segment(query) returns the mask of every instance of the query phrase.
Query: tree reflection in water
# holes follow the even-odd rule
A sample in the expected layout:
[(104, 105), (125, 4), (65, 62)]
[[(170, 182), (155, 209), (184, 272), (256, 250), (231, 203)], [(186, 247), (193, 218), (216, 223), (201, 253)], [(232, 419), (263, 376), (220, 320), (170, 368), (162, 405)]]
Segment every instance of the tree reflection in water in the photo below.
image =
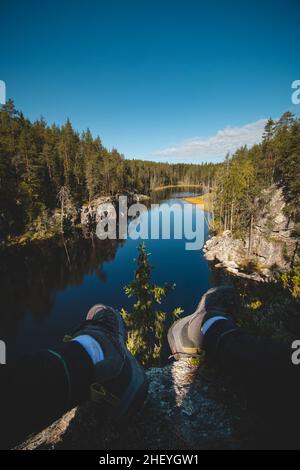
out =
[(122, 242), (118, 240), (110, 240), (100, 241), (95, 237), (83, 238), (81, 233), (76, 233), (65, 240), (61, 237), (41, 242), (35, 242), (26, 246), (15, 246), (0, 252), (0, 292), (1, 300), (0, 333), (2, 337), (14, 332), (25, 313), (29, 311), (34, 318), (41, 318), (49, 315), (53, 306), (54, 295), (65, 288), (82, 284), (85, 275), (93, 274), (97, 276), (101, 282), (105, 282), (105, 274), (102, 270), (103, 263), (114, 259), (117, 251)]

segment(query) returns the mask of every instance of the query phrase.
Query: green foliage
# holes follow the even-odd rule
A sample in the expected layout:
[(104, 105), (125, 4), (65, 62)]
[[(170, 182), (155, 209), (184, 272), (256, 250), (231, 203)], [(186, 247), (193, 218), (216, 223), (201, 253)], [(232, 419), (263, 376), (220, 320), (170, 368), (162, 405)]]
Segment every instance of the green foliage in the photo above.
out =
[(258, 273), (260, 273), (261, 269), (261, 265), (258, 259), (254, 257), (255, 258), (249, 258), (244, 260), (243, 264), (241, 266), (242, 270), (247, 274)]
[[(276, 122), (270, 119), (266, 124), (262, 143), (251, 148), (243, 147), (238, 150), (222, 164), (176, 164), (160, 163), (138, 160), (128, 160), (115, 149), (109, 150), (104, 147), (99, 137), (94, 138), (88, 129), (80, 135), (73, 128), (69, 120), (60, 127), (55, 125), (49, 126), (41, 119), (32, 123), (15, 109), (12, 100), (0, 108), (0, 241), (31, 231), (40, 226), (40, 221), (54, 214), (62, 206), (57, 196), (63, 187), (69, 191), (72, 202), (72, 213), (86, 202), (103, 195), (112, 195), (128, 191), (148, 194), (155, 187), (179, 184), (200, 184), (205, 192), (214, 191), (214, 230), (219, 231), (230, 229), (235, 236), (244, 236), (247, 232), (251, 240), (251, 228), (255, 222), (258, 205), (264, 204), (261, 200), (261, 190), (273, 184), (281, 186), (286, 202), (286, 212), (289, 218), (300, 223), (300, 119), (287, 112)], [(296, 225), (295, 234), (299, 232)]]
[[(104, 147), (99, 137), (94, 138), (89, 130), (80, 135), (73, 128), (69, 120), (60, 127), (53, 125), (48, 127), (43, 118), (32, 123), (16, 110), (12, 100), (0, 108), (0, 241), (5, 241), (13, 236), (21, 235), (25, 232), (31, 232), (41, 225), (40, 221), (44, 219), (46, 213), (50, 218), (56, 210), (61, 208), (61, 198), (57, 197), (63, 188), (69, 193), (71, 204), (65, 205), (65, 210), (72, 209), (69, 219), (73, 219), (74, 208), (78, 209), (86, 202), (103, 195), (114, 195), (125, 191), (147, 193), (154, 187), (182, 182), (188, 184), (200, 184), (211, 187), (217, 166), (210, 164), (199, 165), (158, 163), (138, 160), (127, 160), (115, 149), (109, 150)], [(69, 218), (67, 212), (64, 217)]]
[(139, 254), (137, 260), (137, 266), (133, 280), (129, 285), (124, 288), (126, 295), (131, 298), (135, 299), (132, 309), (129, 313), (123, 308), (121, 312), (124, 319), (128, 327), (128, 346), (130, 350), (139, 360), (145, 367), (159, 363), (159, 361), (166, 332), (166, 320), (173, 321), (181, 315), (183, 311), (181, 308), (177, 308), (168, 315), (159, 308), (163, 299), (171, 290), (175, 288), (175, 284), (166, 284), (162, 287), (151, 283), (151, 275), (153, 268), (149, 262), (149, 256), (144, 243), (139, 246)]
[(237, 280), (237, 287), (241, 293), (242, 306), (241, 310), (236, 318), (237, 324), (251, 334), (258, 335), (268, 336), (278, 340), (291, 341), (300, 334), (300, 319), (299, 298), (300, 286), (299, 282), (300, 276), (300, 269), (295, 269), (282, 275), (278, 275), (272, 282), (256, 285), (244, 283), (243, 280)]
[(296, 267), (296, 268), (282, 274), (281, 277), (281, 281), (284, 288), (285, 289), (287, 289), (293, 298), (300, 300), (300, 267)]
[[(228, 155), (223, 165), (218, 168), (214, 184), (214, 212), (215, 218), (213, 227), (215, 231), (231, 230), (234, 236), (241, 237), (249, 236), (249, 254), (251, 254), (251, 245), (252, 229), (258, 209), (262, 210), (267, 203), (263, 198), (262, 190), (273, 185), (282, 188), (286, 203), (285, 209), (286, 215), (297, 223), (300, 221), (300, 119), (289, 112), (285, 112), (279, 120), (275, 122), (270, 118), (266, 124), (262, 143), (251, 148), (243, 147), (237, 150), (230, 158)], [(274, 220), (269, 220), (270, 230)], [(296, 225), (295, 234), (299, 236)]]
[(261, 300), (259, 299), (255, 299), (257, 300), (252, 300), (249, 304), (249, 308), (254, 311), (257, 310), (261, 309), (263, 305)]
[(254, 211), (253, 203), (255, 195), (259, 192), (256, 183), (254, 165), (247, 157), (247, 149), (242, 147), (231, 159), (227, 158), (225, 164), (218, 172), (216, 181), (215, 202), (215, 215), (218, 220), (219, 227), (224, 230), (228, 229), (234, 232), (240, 232), (249, 223), (249, 219)]

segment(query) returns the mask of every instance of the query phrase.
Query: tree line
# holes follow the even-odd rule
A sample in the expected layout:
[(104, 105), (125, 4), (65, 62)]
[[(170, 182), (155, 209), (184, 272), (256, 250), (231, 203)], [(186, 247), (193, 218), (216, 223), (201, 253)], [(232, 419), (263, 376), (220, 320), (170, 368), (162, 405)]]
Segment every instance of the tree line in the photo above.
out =
[(228, 229), (235, 235), (242, 236), (249, 230), (251, 237), (251, 229), (254, 222), (262, 190), (273, 185), (282, 188), (286, 203), (286, 215), (296, 223), (300, 223), (300, 119), (290, 112), (286, 112), (276, 121), (269, 119), (265, 126), (262, 142), (250, 148), (244, 147), (240, 148), (231, 156), (227, 156), (224, 163), (216, 173), (214, 181), (214, 194), (215, 230), (222, 231)]
[(180, 183), (187, 184), (202, 184), (209, 188), (213, 183), (216, 167), (212, 164), (173, 164), (127, 159), (114, 148), (110, 150), (103, 145), (99, 137), (94, 138), (89, 130), (79, 133), (74, 130), (69, 118), (63, 126), (48, 125), (43, 118), (32, 122), (16, 109), (12, 100), (0, 108), (0, 241), (36, 228), (42, 221), (46, 221), (54, 211), (60, 208), (63, 195), (68, 194), (68, 204), (78, 209), (85, 203), (101, 195), (112, 195), (126, 191), (138, 192), (147, 194), (155, 187)]
[(5, 240), (9, 238), (37, 228), (42, 221), (47, 221), (55, 211), (61, 209), (63, 199), (68, 200), (68, 210), (78, 210), (83, 204), (103, 195), (113, 195), (127, 191), (148, 194), (155, 187), (179, 184), (201, 184), (204, 191), (214, 191), (214, 211), (215, 229), (220, 231), (230, 229), (234, 234), (241, 236), (251, 229), (257, 209), (257, 199), (263, 189), (275, 185), (282, 187), (288, 216), (296, 222), (300, 222), (300, 119), (289, 112), (284, 113), (277, 121), (269, 119), (265, 127), (262, 142), (250, 148), (242, 147), (231, 156), (227, 156), (223, 164), (173, 164), (127, 159), (114, 148), (110, 150), (103, 145), (99, 137), (93, 137), (89, 130), (79, 133), (74, 130), (69, 119), (63, 126), (48, 125), (43, 118), (32, 122), (16, 109), (12, 100), (0, 108), (0, 240)]

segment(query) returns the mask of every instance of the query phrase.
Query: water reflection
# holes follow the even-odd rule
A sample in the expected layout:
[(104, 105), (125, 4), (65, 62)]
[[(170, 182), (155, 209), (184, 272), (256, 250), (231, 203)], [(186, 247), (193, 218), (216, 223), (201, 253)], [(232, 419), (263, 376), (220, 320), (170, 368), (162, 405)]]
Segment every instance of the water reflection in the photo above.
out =
[(78, 286), (82, 284), (84, 276), (88, 274), (94, 274), (102, 282), (106, 282), (106, 276), (102, 269), (103, 262), (114, 260), (118, 247), (122, 245), (122, 241), (114, 240), (101, 241), (94, 237), (84, 239), (80, 233), (74, 233), (72, 237), (65, 240), (60, 237), (42, 242), (36, 242), (29, 246), (12, 247), (0, 253), (0, 285), (1, 305), (0, 328), (1, 337), (12, 334), (18, 322), (26, 312), (30, 312), (33, 317), (40, 318), (49, 315), (53, 307), (53, 302), (55, 293), (62, 290), (67, 286)]
[(156, 204), (166, 200), (171, 200), (180, 198), (181, 199), (187, 197), (197, 196), (202, 193), (201, 192), (200, 188), (197, 188), (193, 189), (186, 187), (188, 188), (170, 188), (162, 189), (158, 191), (153, 191), (151, 194), (150, 202)]
[[(90, 305), (100, 302), (130, 310), (132, 302), (126, 298), (122, 288), (132, 280), (135, 267), (135, 260), (140, 240), (99, 240), (88, 232), (84, 235), (76, 231), (65, 240), (60, 237), (48, 241), (32, 243), (30, 246), (16, 247), (0, 252), (0, 288), (1, 302), (0, 325), (0, 338), (7, 342), (8, 358), (17, 356), (21, 353), (30, 352), (42, 347), (49, 347), (61, 340), (64, 334), (72, 331), (83, 319)], [(185, 240), (146, 240), (147, 249), (151, 254), (150, 262), (154, 265), (153, 279), (158, 285), (167, 282), (176, 283), (176, 288), (168, 297), (162, 308), (167, 312), (181, 306), (187, 315), (194, 310), (201, 296), (211, 286), (210, 270), (200, 251), (185, 251)], [(192, 191), (181, 189), (155, 192), (149, 202), (158, 203), (162, 201), (184, 203), (177, 198), (200, 193), (196, 190)]]

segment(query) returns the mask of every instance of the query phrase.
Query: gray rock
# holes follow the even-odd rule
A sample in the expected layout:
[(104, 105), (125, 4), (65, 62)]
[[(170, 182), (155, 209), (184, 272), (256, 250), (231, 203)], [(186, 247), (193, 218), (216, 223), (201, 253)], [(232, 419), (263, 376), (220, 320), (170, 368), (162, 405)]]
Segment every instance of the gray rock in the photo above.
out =
[[(51, 426), (37, 435), (32, 437), (17, 448), (24, 449), (158, 449), (234, 449), (243, 448), (251, 436), (250, 425), (242, 409), (236, 402), (232, 411), (220, 393), (223, 388), (222, 384), (214, 382), (211, 378), (207, 380), (188, 360), (182, 360), (161, 368), (152, 368), (147, 371), (149, 382), (149, 392), (147, 401), (143, 410), (134, 418), (125, 429), (121, 430), (104, 421), (100, 414), (91, 405), (87, 405), (71, 411)], [(239, 433), (242, 421), (244, 429), (241, 436)]]
[[(297, 239), (292, 236), (294, 228), (294, 223), (287, 218), (284, 212), (285, 203), (283, 197), (282, 190), (275, 187), (272, 187), (263, 191), (261, 195), (257, 200), (257, 210), (253, 228), (251, 253), (249, 255), (249, 243), (248, 236), (243, 240), (233, 238), (230, 231), (226, 230), (222, 235), (213, 237), (207, 241), (204, 247), (204, 255), (207, 260), (217, 262), (216, 267), (225, 269), (232, 274), (248, 279), (258, 281), (262, 281), (273, 276), (275, 272), (280, 272), (289, 269), (292, 260), (297, 246)], [(251, 263), (257, 267), (258, 272), (250, 273), (244, 271), (244, 267)]]
[(98, 210), (101, 205), (106, 204), (113, 206), (108, 210), (106, 217), (110, 217), (115, 218), (115, 212), (118, 208), (118, 202), (119, 196), (127, 196), (128, 205), (129, 204), (146, 201), (150, 198), (145, 195), (128, 192), (124, 192), (124, 194), (117, 194), (114, 196), (103, 196), (96, 198), (90, 202), (82, 206), (81, 211), (80, 217), (80, 221), (83, 226), (87, 226), (91, 224), (97, 223), (101, 220), (101, 216)]

